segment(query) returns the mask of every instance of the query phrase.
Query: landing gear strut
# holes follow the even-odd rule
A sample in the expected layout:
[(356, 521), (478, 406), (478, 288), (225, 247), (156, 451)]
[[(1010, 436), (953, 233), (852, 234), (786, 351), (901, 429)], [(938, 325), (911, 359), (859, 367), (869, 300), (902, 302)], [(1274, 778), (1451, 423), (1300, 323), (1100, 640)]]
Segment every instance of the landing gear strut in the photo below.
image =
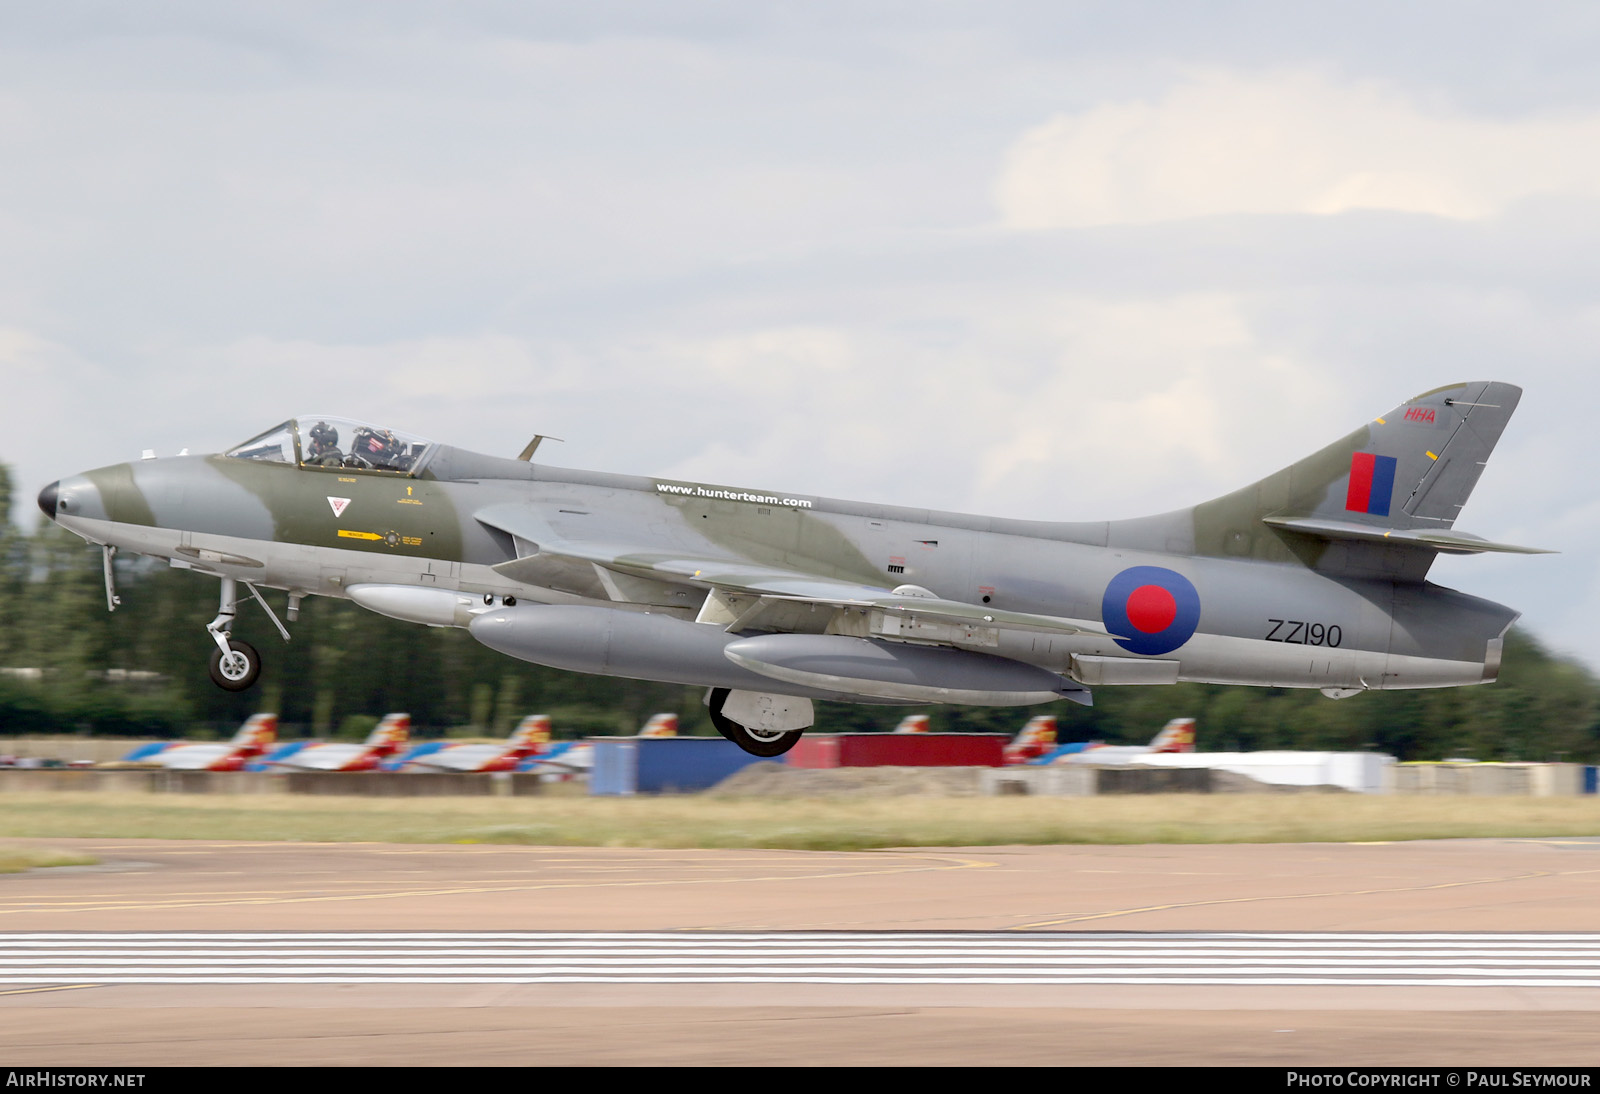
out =
[[(804, 704), (804, 715), (800, 715), (800, 708), (775, 712), (759, 717), (750, 717), (755, 712), (751, 701), (770, 698), (718, 687), (710, 691), (707, 697), (707, 705), (712, 723), (719, 733), (748, 753), (763, 758), (777, 757), (789, 751), (802, 737), (803, 728), (784, 728), (788, 724), (799, 720), (802, 726), (811, 724), (811, 707), (808, 700), (787, 700)], [(734, 720), (725, 713), (731, 695), (748, 701), (735, 703), (737, 714), (757, 724), (750, 727)]]
[[(239, 600), (236, 579), (224, 577), (221, 582), (218, 616), (206, 627), (218, 648), (211, 656), (209, 670), (211, 679), (221, 688), (231, 691), (244, 691), (254, 685), (259, 677), (262, 663), (259, 652), (248, 643), (230, 638)], [(267, 613), (286, 642), (290, 637), (286, 629), (254, 586), (246, 581), (245, 587)]]

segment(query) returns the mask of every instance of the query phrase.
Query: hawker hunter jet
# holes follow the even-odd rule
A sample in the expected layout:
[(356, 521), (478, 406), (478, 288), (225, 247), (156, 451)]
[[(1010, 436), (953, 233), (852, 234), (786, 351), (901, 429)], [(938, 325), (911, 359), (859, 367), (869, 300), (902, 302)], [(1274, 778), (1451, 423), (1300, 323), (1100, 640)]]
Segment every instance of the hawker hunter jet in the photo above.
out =
[(1443, 687), (1494, 681), (1513, 610), (1426, 581), (1438, 553), (1535, 552), (1455, 530), (1456, 520), (1521, 395), (1513, 385), (1474, 381), (1421, 394), (1288, 468), (1211, 502), (1158, 516), (1107, 522), (1059, 523), (983, 517), (686, 481), (565, 469), (531, 462), (538, 438), (517, 459), (494, 457), (326, 414), (293, 418), (219, 455), (143, 459), (65, 478), (43, 489), (38, 504), (55, 521), (103, 549), (108, 605), (115, 608), (112, 553), (134, 551), (221, 579), (211, 676), (220, 686), (242, 691), (258, 678), (259, 653), (229, 634), (240, 602), (253, 598), (289, 638), (263, 590), (284, 591), (291, 623), (306, 595), (345, 597), (380, 614), (427, 625), (461, 627), (486, 646), (531, 662), (574, 671), (701, 686), (717, 730), (758, 756), (783, 754), (813, 722), (813, 699), (889, 704), (1025, 705), (1065, 699), (1088, 704), (1092, 687), (1188, 681), (1315, 688), (1336, 699), (1371, 689)]

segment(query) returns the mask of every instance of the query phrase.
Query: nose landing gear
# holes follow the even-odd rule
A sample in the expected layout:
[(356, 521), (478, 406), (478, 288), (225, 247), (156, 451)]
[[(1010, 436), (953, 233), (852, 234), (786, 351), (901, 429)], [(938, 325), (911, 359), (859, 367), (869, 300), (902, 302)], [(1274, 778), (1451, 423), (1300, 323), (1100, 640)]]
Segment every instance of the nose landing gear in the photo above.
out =
[[(207, 627), (218, 648), (211, 654), (209, 672), (211, 679), (221, 688), (231, 691), (244, 691), (254, 685), (259, 677), (262, 663), (259, 652), (248, 643), (230, 638), (239, 600), (236, 579), (225, 577), (221, 579), (219, 613)], [(254, 586), (245, 581), (246, 587), (270, 618), (286, 642), (290, 639), (289, 633)]]

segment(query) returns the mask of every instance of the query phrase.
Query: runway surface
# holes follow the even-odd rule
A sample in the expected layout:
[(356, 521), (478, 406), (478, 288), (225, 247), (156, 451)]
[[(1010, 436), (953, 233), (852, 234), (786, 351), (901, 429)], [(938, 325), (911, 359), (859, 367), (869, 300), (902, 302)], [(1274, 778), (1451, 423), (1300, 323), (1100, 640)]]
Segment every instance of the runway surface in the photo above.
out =
[(834, 853), (460, 846), (237, 844), (95, 840), (30, 842), (95, 853), (103, 865), (0, 876), (0, 1048), (13, 1064), (328, 1063), (975, 1063), (1592, 1064), (1600, 1054), (1600, 840), (1457, 840), (1375, 845), (1012, 847)]

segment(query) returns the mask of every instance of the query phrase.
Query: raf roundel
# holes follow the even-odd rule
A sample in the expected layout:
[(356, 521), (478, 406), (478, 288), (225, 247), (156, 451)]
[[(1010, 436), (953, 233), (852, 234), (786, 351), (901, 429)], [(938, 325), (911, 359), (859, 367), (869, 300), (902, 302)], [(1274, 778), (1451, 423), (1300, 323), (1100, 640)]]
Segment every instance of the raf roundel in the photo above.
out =
[(1177, 649), (1190, 639), (1198, 627), (1201, 609), (1199, 593), (1188, 579), (1173, 570), (1150, 566), (1138, 566), (1121, 571), (1107, 584), (1102, 603), (1102, 618), (1108, 631), (1115, 636), (1117, 645), (1131, 652), (1144, 655), (1162, 655)]

